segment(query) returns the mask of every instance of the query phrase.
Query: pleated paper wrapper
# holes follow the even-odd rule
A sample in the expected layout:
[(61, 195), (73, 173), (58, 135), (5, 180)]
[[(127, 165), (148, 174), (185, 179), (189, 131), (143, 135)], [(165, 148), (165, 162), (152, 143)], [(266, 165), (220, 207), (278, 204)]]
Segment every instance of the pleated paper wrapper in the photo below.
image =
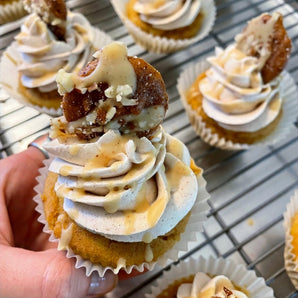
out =
[(19, 19), (29, 13), (24, 9), (23, 0), (18, 0), (20, 1), (14, 1), (5, 5), (0, 5), (0, 25), (2, 25)]
[[(177, 261), (179, 256), (189, 250), (189, 247), (194, 245), (198, 239), (198, 235), (202, 232), (203, 224), (207, 218), (207, 214), (210, 208), (207, 201), (210, 196), (206, 190), (206, 182), (202, 176), (198, 180), (199, 187), (197, 200), (191, 210), (191, 215), (184, 231), (180, 236), (180, 240), (176, 242), (174, 246), (154, 262), (145, 262), (139, 265), (126, 266), (121, 264), (116, 268), (108, 267), (104, 267), (99, 264), (93, 264), (88, 260), (84, 260), (81, 256), (77, 255), (69, 248), (67, 250), (65, 255), (69, 258), (75, 257), (76, 261), (76, 268), (84, 267), (86, 270), (86, 275), (88, 276), (95, 271), (101, 276), (103, 276), (107, 270), (112, 270), (116, 275), (122, 268), (126, 273), (130, 274), (134, 268), (141, 273), (146, 269), (153, 270), (156, 265), (163, 267), (174, 261)], [(34, 188), (37, 194), (34, 198), (34, 200), (37, 204), (36, 210), (41, 214), (38, 220), (44, 224), (43, 231), (50, 234), (49, 240), (53, 242), (59, 242), (60, 240), (55, 237), (52, 230), (49, 227), (44, 214), (43, 203), (40, 195), (43, 193), (44, 185), (48, 172), (48, 168), (54, 156), (50, 156), (52, 157), (44, 162), (45, 166), (40, 169), (40, 176), (37, 177), (38, 185)]]
[(264, 279), (256, 276), (256, 273), (252, 270), (247, 270), (243, 264), (237, 264), (232, 260), (212, 257), (206, 258), (201, 256), (197, 258), (190, 258), (186, 261), (182, 261), (176, 265), (173, 265), (169, 271), (164, 271), (162, 276), (156, 281), (156, 285), (152, 286), (149, 293), (145, 294), (145, 298), (154, 298), (176, 281), (182, 278), (194, 275), (198, 272), (203, 272), (211, 276), (224, 275), (232, 281), (234, 285), (238, 286), (248, 291), (250, 298), (273, 298), (274, 296), (273, 290), (267, 286)]
[(285, 71), (281, 74), (282, 78), (280, 84), (281, 87), (280, 92), (281, 98), (283, 99), (282, 108), (283, 114), (276, 129), (266, 137), (252, 144), (238, 143), (218, 136), (218, 134), (212, 132), (210, 128), (206, 127), (206, 124), (198, 114), (188, 103), (186, 97), (186, 93), (200, 74), (204, 73), (211, 65), (205, 60), (202, 60), (197, 63), (191, 65), (182, 72), (178, 79), (177, 86), (180, 96), (182, 102), (192, 126), (195, 131), (201, 138), (205, 142), (212, 146), (214, 146), (224, 150), (241, 150), (248, 149), (254, 146), (261, 145), (273, 145), (283, 139), (288, 135), (295, 130), (294, 122), (296, 121), (298, 113), (298, 105), (297, 98), (298, 96), (297, 87), (293, 79), (288, 72)]
[(286, 212), (284, 214), (284, 219), (285, 241), (285, 246), (284, 253), (285, 267), (289, 277), (291, 280), (296, 290), (298, 290), (298, 262), (297, 258), (293, 252), (293, 246), (292, 242), (294, 237), (290, 234), (290, 230), (292, 226), (293, 220), (295, 216), (298, 212), (298, 189), (296, 189), (293, 196), (292, 196), (288, 205), (287, 206)]

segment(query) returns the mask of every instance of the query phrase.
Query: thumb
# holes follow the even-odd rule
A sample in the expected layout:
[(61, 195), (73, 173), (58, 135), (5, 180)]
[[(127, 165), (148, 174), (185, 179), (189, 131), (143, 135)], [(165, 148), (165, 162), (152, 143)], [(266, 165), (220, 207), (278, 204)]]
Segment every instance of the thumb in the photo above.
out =
[(23, 297), (85, 297), (89, 295), (94, 295), (99, 296), (104, 294), (113, 289), (117, 282), (117, 277), (110, 271), (101, 279), (97, 273), (90, 277), (87, 277), (83, 268), (75, 269), (74, 264), (74, 259), (65, 258), (65, 253), (57, 251), (56, 249), (51, 249), (39, 252), (27, 251), (29, 250), (0, 245), (1, 252), (0, 257), (0, 274), (1, 278), (0, 293), (0, 297), (15, 297), (13, 298)]

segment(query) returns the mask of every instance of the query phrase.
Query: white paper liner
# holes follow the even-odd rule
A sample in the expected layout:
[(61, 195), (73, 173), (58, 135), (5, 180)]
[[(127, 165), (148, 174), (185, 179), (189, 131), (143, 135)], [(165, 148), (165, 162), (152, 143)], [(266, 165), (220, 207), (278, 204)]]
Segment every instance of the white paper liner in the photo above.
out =
[(20, 1), (15, 1), (11, 3), (9, 3), (5, 5), (0, 5), (0, 25), (10, 22), (14, 21), (24, 16), (29, 13), (24, 9), (23, 2), (23, 0), (18, 0)]
[(186, 93), (198, 76), (209, 68), (211, 66), (207, 61), (203, 60), (196, 64), (192, 64), (181, 73), (178, 79), (177, 87), (183, 104), (188, 116), (190, 122), (196, 132), (201, 138), (202, 140), (210, 145), (226, 150), (239, 150), (248, 149), (254, 146), (261, 145), (273, 145), (291, 133), (295, 129), (294, 124), (298, 114), (298, 109), (297, 98), (298, 94), (296, 85), (293, 79), (288, 72), (284, 71), (282, 74), (282, 79), (280, 83), (281, 88), (280, 92), (283, 103), (282, 105), (283, 113), (277, 127), (273, 132), (263, 139), (252, 144), (236, 143), (224, 138), (220, 138), (217, 133), (212, 133), (210, 128), (206, 128), (206, 124), (194, 109), (193, 110), (186, 100)]
[[(177, 261), (179, 253), (187, 252), (197, 241), (198, 237), (197, 237), (203, 229), (203, 224), (207, 218), (207, 214), (210, 208), (207, 202), (210, 196), (206, 189), (206, 181), (202, 176), (198, 180), (199, 185), (198, 192), (198, 197), (191, 211), (191, 214), (187, 225), (184, 232), (180, 236), (180, 241), (176, 242), (174, 246), (163, 255), (158, 258), (156, 262), (146, 262), (139, 265), (126, 266), (121, 264), (116, 268), (108, 267), (104, 267), (99, 264), (94, 264), (89, 261), (84, 259), (78, 255), (74, 254), (72, 250), (68, 248), (66, 255), (69, 258), (73, 257), (76, 258), (76, 262), (75, 267), (78, 268), (84, 267), (86, 270), (86, 275), (90, 276), (92, 272), (96, 271), (102, 277), (107, 270), (111, 270), (116, 275), (122, 269), (129, 274), (135, 269), (140, 272), (142, 272), (146, 269), (153, 270), (156, 264), (157, 264), (163, 267), (174, 261)], [(41, 195), (43, 192), (45, 180), (48, 174), (48, 167), (53, 159), (52, 155), (51, 158), (44, 161), (45, 167), (40, 169), (40, 176), (37, 177), (38, 184), (34, 189), (37, 194), (34, 198), (34, 200), (37, 204), (36, 210), (41, 214), (38, 219), (44, 226), (43, 231), (50, 234), (49, 240), (52, 242), (59, 242), (60, 240), (55, 237), (52, 230), (49, 227), (44, 214), (43, 203), (41, 199)]]
[(186, 261), (182, 261), (176, 265), (173, 265), (169, 271), (164, 271), (162, 276), (156, 281), (156, 285), (151, 287), (151, 293), (145, 294), (145, 298), (154, 298), (174, 282), (180, 279), (197, 273), (198, 272), (203, 272), (212, 276), (220, 275), (224, 275), (230, 279), (235, 285), (245, 289), (249, 292), (249, 298), (271, 298), (275, 296), (272, 289), (266, 285), (264, 278), (256, 276), (256, 273), (252, 270), (247, 270), (243, 264), (236, 264), (233, 260), (229, 259), (218, 258), (216, 259), (212, 257), (206, 258), (200, 256), (198, 259), (190, 258)]
[(126, 15), (126, 6), (129, 0), (110, 0), (116, 12), (129, 32), (137, 43), (149, 51), (156, 53), (168, 53), (180, 50), (206, 37), (211, 30), (214, 24), (216, 16), (216, 8), (213, 0), (202, 1), (201, 8), (204, 13), (204, 19), (200, 29), (195, 37), (187, 39), (181, 39), (177, 40), (173, 39), (169, 39), (164, 37), (155, 36), (149, 33), (143, 31), (130, 20)]
[(293, 196), (291, 198), (290, 202), (288, 203), (287, 208), (284, 214), (284, 219), (285, 241), (285, 246), (284, 253), (285, 267), (289, 277), (291, 280), (296, 290), (298, 290), (298, 262), (294, 259), (296, 258), (293, 252), (293, 247), (292, 242), (293, 238), (290, 233), (290, 230), (292, 226), (292, 223), (293, 219), (298, 212), (298, 189), (296, 189)]
[[(54, 117), (62, 115), (62, 109), (60, 108), (57, 109), (53, 108), (42, 107), (37, 105), (31, 104), (25, 96), (18, 91), (19, 81), (19, 74), (17, 68), (17, 63), (8, 58), (7, 53), (16, 61), (20, 61), (20, 55), (17, 49), (17, 43), (13, 42), (6, 50), (3, 54), (0, 63), (0, 83), (7, 93), (13, 98), (24, 104), (33, 108), (39, 111), (39, 112), (47, 114)], [(98, 29), (93, 27), (94, 40), (92, 45), (95, 50), (99, 49), (104, 46), (112, 42), (111, 37), (102, 31)]]

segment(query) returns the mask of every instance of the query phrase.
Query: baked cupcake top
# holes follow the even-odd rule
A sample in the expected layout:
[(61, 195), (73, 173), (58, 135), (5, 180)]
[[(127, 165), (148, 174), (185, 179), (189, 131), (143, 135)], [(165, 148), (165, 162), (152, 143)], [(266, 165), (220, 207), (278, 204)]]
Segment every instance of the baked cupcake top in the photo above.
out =
[[(232, 131), (253, 132), (258, 130), (270, 124), (277, 117), (280, 112), (282, 104), (282, 99), (279, 92), (281, 76), (279, 75), (288, 59), (291, 47), (291, 43), (282, 24), (282, 16), (278, 13), (273, 13), (273, 15), (264, 14), (250, 21), (248, 25), (241, 34), (237, 35), (235, 39), (235, 43), (229, 46), (224, 50), (216, 47), (215, 56), (206, 59), (212, 65), (205, 73), (206, 77), (201, 80), (199, 84), (199, 89), (203, 96), (203, 109), (206, 114), (224, 128)], [(272, 63), (275, 59), (276, 63)]]
[[(193, 163), (185, 145), (165, 132), (161, 126), (168, 104), (168, 99), (163, 81), (158, 71), (141, 59), (128, 57), (126, 48), (123, 44), (114, 42), (94, 54), (95, 59), (77, 74), (69, 74), (62, 70), (57, 77), (60, 93), (64, 94), (63, 103), (64, 116), (53, 120), (50, 136), (55, 139), (46, 145), (46, 149), (57, 157), (50, 165), (49, 170), (59, 175), (55, 188), (57, 195), (64, 198), (63, 208), (72, 219), (79, 225), (94, 233), (101, 234), (112, 240), (128, 242), (143, 242), (148, 243), (173, 229), (188, 213), (196, 201), (199, 187), (197, 179), (203, 173)], [(151, 261), (153, 257), (148, 245), (147, 261)]]

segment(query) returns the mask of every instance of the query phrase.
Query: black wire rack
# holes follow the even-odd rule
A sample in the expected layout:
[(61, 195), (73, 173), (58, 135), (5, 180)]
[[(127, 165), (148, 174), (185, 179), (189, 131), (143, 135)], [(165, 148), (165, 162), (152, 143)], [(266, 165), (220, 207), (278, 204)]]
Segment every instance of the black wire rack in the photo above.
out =
[[(108, 0), (70, 0), (66, 2), (70, 9), (84, 14), (92, 24), (109, 34), (113, 39), (124, 42), (128, 47), (129, 54), (138, 56), (149, 62), (161, 72), (165, 81), (170, 100), (169, 110), (163, 125), (168, 132), (183, 141), (188, 147), (192, 156), (198, 165), (203, 168), (208, 190), (211, 195), (209, 202), (211, 209), (203, 232), (197, 242), (188, 253), (181, 255), (182, 260), (190, 256), (209, 255), (231, 258), (256, 271), (257, 275), (265, 278), (267, 284), (273, 288), (276, 297), (294, 297), (298, 296), (285, 271), (283, 254), (284, 246), (283, 213), (290, 198), (298, 187), (298, 130), (293, 130), (291, 135), (275, 146), (259, 146), (249, 150), (237, 152), (224, 151), (211, 147), (203, 142), (195, 133), (190, 125), (180, 100), (176, 87), (177, 78), (183, 69), (208, 55), (212, 55), (215, 46), (225, 47), (233, 41), (234, 36), (243, 29), (247, 21), (263, 12), (280, 11), (284, 17), (284, 24), (292, 40), (292, 53), (286, 69), (298, 84), (298, 1), (265, 0), (216, 0), (217, 16), (214, 28), (205, 39), (179, 52), (166, 55), (153, 54), (136, 45), (116, 14)], [(49, 131), (49, 117), (8, 97), (0, 89), (0, 159), (23, 150), (35, 137)], [(160, 267), (155, 270), (125, 281), (121, 281), (116, 289), (106, 297), (142, 297), (162, 272)], [(0, 54), (2, 54), (18, 32), (22, 20), (8, 25), (0, 26)]]

